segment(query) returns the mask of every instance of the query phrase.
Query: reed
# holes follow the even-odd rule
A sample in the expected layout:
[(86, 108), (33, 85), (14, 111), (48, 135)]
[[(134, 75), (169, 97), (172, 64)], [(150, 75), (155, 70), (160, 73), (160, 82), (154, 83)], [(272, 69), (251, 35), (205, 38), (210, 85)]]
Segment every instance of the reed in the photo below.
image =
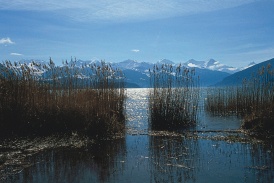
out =
[(243, 117), (243, 128), (250, 129), (254, 131), (263, 132), (270, 131), (274, 132), (274, 71), (271, 65), (266, 66), (268, 67), (263, 67), (255, 74), (253, 74), (252, 79), (243, 81), (241, 86), (228, 87), (222, 88), (209, 88), (207, 91), (207, 99), (205, 103), (205, 109), (213, 114), (222, 115), (226, 115), (235, 114)]
[(197, 119), (197, 110), (199, 95), (198, 78), (195, 77), (195, 70), (185, 68), (180, 65), (176, 67), (169, 65), (164, 64), (160, 66), (155, 65), (150, 72), (151, 84), (152, 88), (149, 95), (149, 116), (150, 126), (152, 130), (181, 130), (187, 127), (191, 126), (195, 124)]
[(123, 73), (117, 69), (113, 69), (110, 65), (102, 61), (100, 65), (83, 65), (80, 67), (76, 67), (76, 61), (67, 62), (61, 67), (56, 67), (51, 58), (49, 64), (42, 67), (47, 71), (43, 74), (38, 76), (34, 68), (40, 64), (34, 62), (29, 66), (23, 63), (13, 63), (6, 61), (0, 68), (0, 128), (1, 134), (46, 134), (58, 132), (72, 132), (76, 131), (86, 133), (90, 135), (104, 137), (124, 132), (124, 121), (123, 106), (125, 98)]

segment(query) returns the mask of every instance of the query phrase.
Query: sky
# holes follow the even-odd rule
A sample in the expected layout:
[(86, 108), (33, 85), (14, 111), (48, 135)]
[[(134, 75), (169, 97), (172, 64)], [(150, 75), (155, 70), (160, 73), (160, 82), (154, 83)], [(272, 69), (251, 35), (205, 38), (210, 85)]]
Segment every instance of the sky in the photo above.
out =
[(23, 59), (35, 59), (48, 61), (50, 57), (57, 63), (74, 58), (85, 60), (104, 60), (108, 62), (118, 62), (129, 59), (154, 63), (162, 59), (168, 59), (177, 63), (186, 61), (190, 59), (201, 60), (208, 60), (212, 58), (224, 64), (237, 67), (245, 66), (254, 61), (258, 63), (274, 57), (274, 0), (166, 0), (87, 0), (64, 0), (60, 1), (52, 0), (0, 0), (0, 61), (10, 60), (15, 61)]

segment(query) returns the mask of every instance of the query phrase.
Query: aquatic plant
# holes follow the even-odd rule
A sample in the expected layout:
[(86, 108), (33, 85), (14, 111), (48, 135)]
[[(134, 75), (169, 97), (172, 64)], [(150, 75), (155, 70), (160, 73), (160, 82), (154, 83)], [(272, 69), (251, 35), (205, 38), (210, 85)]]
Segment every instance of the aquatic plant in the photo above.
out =
[(54, 62), (50, 59), (49, 63), (42, 66), (45, 71), (43, 74), (37, 74), (34, 67), (42, 65), (32, 62), (29, 66), (25, 63), (13, 63), (6, 61), (0, 68), (0, 134), (45, 134), (57, 132), (69, 132), (76, 131), (88, 133), (89, 135), (102, 136), (110, 136), (124, 131), (124, 121), (123, 106), (125, 98), (123, 74), (120, 70), (114, 69), (103, 61), (98, 65), (93, 64), (89, 65), (76, 66), (76, 61), (67, 62), (61, 67), (55, 66)]
[(274, 71), (271, 65), (266, 66), (268, 67), (263, 67), (257, 71), (259, 72), (253, 74), (252, 79), (248, 80), (244, 80), (240, 86), (235, 86), (220, 88), (209, 88), (207, 91), (207, 95), (205, 103), (205, 109), (213, 114), (222, 115), (226, 115), (235, 114), (243, 117), (244, 121), (242, 127), (248, 129), (252, 129), (252, 131), (264, 132), (268, 132), (273, 133), (274, 131), (274, 81)]
[(197, 110), (199, 95), (199, 87), (198, 78), (195, 77), (195, 70), (182, 67), (180, 64), (176, 67), (170, 65), (165, 64), (161, 65), (155, 65), (150, 72), (151, 84), (152, 88), (149, 95), (149, 117), (150, 125), (151, 129), (156, 130), (179, 130), (191, 126), (195, 124), (197, 119)]

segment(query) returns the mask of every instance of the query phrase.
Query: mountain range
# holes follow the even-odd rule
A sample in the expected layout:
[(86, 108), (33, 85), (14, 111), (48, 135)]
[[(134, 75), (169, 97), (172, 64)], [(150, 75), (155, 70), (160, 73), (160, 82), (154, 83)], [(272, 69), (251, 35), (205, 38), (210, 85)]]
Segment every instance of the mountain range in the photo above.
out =
[[(268, 70), (272, 72), (272, 74), (270, 74), (273, 81), (274, 58), (271, 59), (252, 66), (240, 71), (233, 74), (227, 77), (223, 78), (223, 80), (219, 82), (216, 83), (215, 86), (231, 86), (240, 85), (242, 84), (244, 80), (250, 81), (254, 77), (258, 79), (258, 75), (262, 76), (268, 73)], [(264, 70), (263, 72), (261, 71)]]
[[(223, 64), (218, 61), (211, 59), (207, 61), (197, 61), (193, 59), (181, 64), (181, 65), (187, 68), (195, 68), (195, 72), (198, 77), (199, 75), (200, 81), (200, 86), (210, 86), (219, 83), (220, 85), (224, 85), (225, 79), (231, 77), (232, 79), (234, 74), (240, 72), (249, 68), (253, 68), (256, 64), (253, 62), (247, 66), (243, 68), (238, 68), (230, 66)], [(150, 87), (150, 78), (149, 69), (153, 69), (154, 64), (159, 65), (166, 64), (175, 66), (179, 65), (168, 59), (163, 59), (155, 63), (147, 62), (140, 62), (129, 59), (121, 62), (110, 63), (113, 68), (118, 68), (123, 71), (125, 77), (126, 87)], [(32, 60), (21, 60), (20, 63), (23, 63), (33, 70), (35, 74), (39, 75), (44, 77), (49, 74), (47, 71), (48, 62), (36, 60), (34, 63)], [(83, 65), (98, 64), (101, 62), (97, 60), (88, 61), (77, 60), (73, 63), (76, 67), (80, 67)], [(63, 68), (61, 67), (68, 67), (64, 64), (57, 67)]]
[[(231, 66), (228, 66), (217, 61), (213, 59), (211, 59), (207, 61), (199, 61), (192, 59), (190, 59), (190, 60), (184, 63), (181, 64), (184, 66), (190, 68), (195, 68), (206, 69), (214, 71), (228, 72), (226, 73), (232, 74), (236, 72), (240, 71), (256, 64), (254, 62), (251, 62), (248, 66), (240, 68), (235, 67)], [(111, 64), (114, 65), (122, 69), (143, 70), (145, 70), (149, 68), (152, 68), (154, 64), (149, 62), (140, 62), (128, 59), (129, 60), (127, 60), (120, 62)], [(177, 65), (172, 61), (167, 59), (163, 59), (155, 63), (158, 64), (162, 64)]]
[[(237, 72), (252, 66), (256, 64), (253, 62), (247, 66), (243, 68), (238, 68), (222, 64), (218, 61), (211, 59), (207, 61), (197, 61), (192, 59), (184, 63), (181, 65), (187, 68), (195, 68), (196, 75), (198, 75), (200, 79), (200, 86), (210, 86), (222, 81), (225, 78)], [(124, 61), (116, 63), (112, 63), (112, 66), (119, 68), (123, 71), (126, 77), (126, 81), (129, 83), (134, 83), (142, 87), (149, 87), (150, 83), (149, 82), (149, 69), (152, 69), (154, 65), (153, 63), (147, 62), (140, 62), (128, 59)], [(163, 59), (155, 63), (155, 64), (160, 65), (165, 64), (176, 66), (179, 65), (168, 59)]]

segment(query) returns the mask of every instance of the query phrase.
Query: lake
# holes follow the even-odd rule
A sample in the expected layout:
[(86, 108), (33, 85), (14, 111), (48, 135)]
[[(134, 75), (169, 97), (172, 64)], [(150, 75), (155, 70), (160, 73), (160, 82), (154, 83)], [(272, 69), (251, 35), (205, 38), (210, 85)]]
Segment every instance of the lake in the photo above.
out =
[(126, 115), (127, 119), (126, 126), (126, 134), (124, 138), (93, 143), (80, 148), (49, 148), (43, 151), (25, 157), (29, 165), (21, 169), (15, 174), (11, 174), (3, 181), (8, 182), (99, 182), (107, 183), (120, 182), (130, 183), (145, 182), (155, 183), (158, 182), (208, 182), (212, 183), (217, 182), (227, 183), (236, 182), (274, 182), (274, 154), (273, 143), (253, 139), (239, 131), (241, 120), (236, 117), (230, 117), (212, 116), (206, 113), (201, 109), (196, 127), (182, 134), (166, 132), (158, 132), (150, 131), (148, 125), (148, 116), (147, 105), (148, 89), (127, 89)]

